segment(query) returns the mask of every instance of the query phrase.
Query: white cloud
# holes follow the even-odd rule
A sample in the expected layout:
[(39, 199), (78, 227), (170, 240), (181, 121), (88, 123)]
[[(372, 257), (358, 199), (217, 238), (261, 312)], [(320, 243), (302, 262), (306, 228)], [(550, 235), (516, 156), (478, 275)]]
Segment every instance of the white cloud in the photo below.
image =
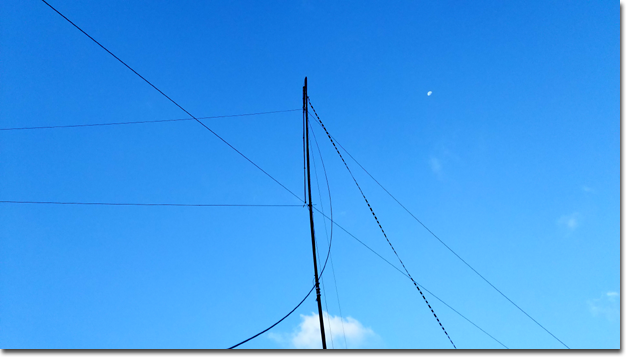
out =
[(605, 294), (602, 294), (599, 298), (587, 301), (588, 306), (591, 313), (594, 317), (601, 317), (605, 318), (609, 321), (614, 321), (620, 319), (620, 315), (619, 292), (610, 291)]
[(430, 96), (432, 93), (432, 91), (429, 91), (427, 94), (427, 96)]
[(558, 225), (571, 231), (575, 230), (579, 225), (579, 213), (575, 212), (569, 215), (564, 215), (560, 217), (557, 221)]
[[(331, 349), (333, 341), (336, 349), (346, 348), (346, 342), (348, 349), (354, 349), (365, 348), (372, 345), (379, 339), (372, 329), (364, 326), (357, 320), (351, 317), (345, 317), (331, 316), (326, 312), (323, 313), (327, 346)], [(311, 315), (300, 315), (302, 320), (298, 327), (291, 333), (277, 334), (279, 333), (270, 333), (268, 337), (287, 347), (295, 349), (318, 349), (322, 347), (319, 322), (319, 315), (315, 313), (311, 313)]]
[(442, 172), (442, 165), (440, 160), (435, 157), (431, 156), (433, 157), (430, 157), (429, 163), (433, 172), (438, 175), (440, 175)]

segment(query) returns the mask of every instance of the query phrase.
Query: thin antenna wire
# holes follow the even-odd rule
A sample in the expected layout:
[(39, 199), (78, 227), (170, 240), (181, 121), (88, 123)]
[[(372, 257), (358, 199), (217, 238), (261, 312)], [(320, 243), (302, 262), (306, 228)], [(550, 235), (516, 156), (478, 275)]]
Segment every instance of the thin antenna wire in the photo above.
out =
[[(119, 58), (75, 24), (46, 1), (42, 0), (49, 7), (90, 39), (140, 78), (152, 87), (162, 95), (209, 131), (262, 172), (299, 200), (302, 201), (300, 197), (290, 190), (285, 186), (242, 153), (216, 133), (176, 102)], [(268, 328), (252, 337), (230, 348), (234, 348), (258, 336), (272, 328), (294, 312), (306, 299), (312, 292), (315, 287), (313, 286), (307, 295), (296, 307), (285, 316)], [(401, 270), (394, 266), (342, 227), (341, 228), (346, 232), (399, 271)], [(326, 266), (330, 252), (330, 246), (329, 251), (322, 273)], [(325, 216), (322, 212), (316, 209), (318, 211)]]
[[(264, 330), (233, 346), (227, 349), (233, 349), (255, 338), (271, 329), (281, 322), (301, 306), (303, 302), (307, 299), (315, 288), (315, 285), (313, 285), (310, 290), (307, 294), (297, 306), (292, 309), (292, 310), (279, 320)], [(331, 252), (332, 240), (332, 236), (329, 244), (327, 256), (323, 266), (319, 274), (320, 278), (322, 276), (326, 268)], [(316, 210), (321, 213), (320, 211), (314, 208)]]
[[(332, 208), (332, 199), (331, 192), (326, 169), (321, 151), (318, 142), (317, 137), (310, 124), (309, 125), (314, 138), (325, 177), (327, 186), (329, 199), (331, 218), (332, 218), (333, 209)], [(333, 281), (341, 320), (342, 333), (343, 335), (345, 348), (347, 349), (347, 343), (343, 319), (336, 278), (332, 253), (330, 258), (333, 277)], [(331, 227), (331, 235), (329, 238), (326, 224), (322, 222), (324, 229), (325, 234), (330, 243), (332, 240), (332, 234), (333, 226), (332, 221), (330, 225)], [(323, 204), (318, 178), (316, 167), (315, 165), (315, 173), (318, 190), (319, 198), (321, 203)], [(331, 341), (332, 339), (332, 329), (331, 331)], [(324, 220), (325, 218), (323, 215), (322, 217)]]
[[(342, 230), (352, 238), (361, 244), (382, 260), (388, 264), (402, 275), (409, 279), (408, 275), (400, 269), (383, 257), (370, 247), (366, 244), (360, 240), (350, 232), (338, 223), (334, 221), (331, 222)], [(439, 301), (446, 305), (450, 309), (467, 321), (474, 325), (477, 328), (501, 345), (507, 348), (506, 346), (462, 314), (449, 305), (441, 299), (435, 294), (431, 292), (425, 287), (419, 284), (418, 285), (425, 291), (433, 296)], [(328, 219), (331, 217), (326, 216), (323, 212), (318, 209), (314, 208), (314, 210), (318, 212)]]
[(300, 197), (290, 190), (280, 182), (268, 173), (224, 139), (175, 101), (150, 82), (109, 50), (88, 34), (64, 15), (56, 9), (45, 0), (40, 0), (43, 2), (77, 29), (108, 53), (158, 92), (192, 118), (236, 152), (287, 191), (297, 198), (301, 200)]
[[(571, 349), (569, 347), (540, 323), (532, 317), (532, 316), (519, 306), (493, 284), (466, 261), (441, 239), (422, 222), (392, 194), (369, 172), (343, 147), (341, 143), (331, 135), (331, 137), (342, 150), (347, 153), (350, 158), (373, 180), (397, 203), (422, 226), (426, 230), (446, 248), (453, 254), (463, 263), (467, 266), (497, 292), (535, 323), (555, 339), (568, 349)], [(324, 128), (323, 122), (319, 124)]]
[[(329, 333), (330, 333), (329, 337), (331, 341), (331, 346), (334, 350), (334, 339), (332, 333), (332, 328), (330, 324), (330, 314), (327, 303), (327, 297), (325, 287), (325, 282), (321, 276), (320, 280), (322, 285), (323, 296), (327, 314), (325, 319), (326, 319), (328, 325)], [(316, 165), (313, 167), (315, 175), (318, 194), (320, 201), (323, 206), (323, 201), (321, 195), (321, 190), (318, 178), (317, 167)], [(319, 261), (319, 253), (318, 246), (316, 246), (317, 254)], [(313, 153), (312, 144), (313, 143), (309, 143), (311, 151)], [(327, 240), (328, 238), (327, 231), (325, 231)], [(325, 223), (323, 223), (324, 227), (325, 229)], [(317, 242), (317, 235), (316, 237), (316, 244)], [(328, 240), (329, 244), (330, 246), (330, 240)], [(332, 257), (331, 259), (331, 265), (332, 263)], [(329, 193), (330, 196), (330, 190)]]
[(309, 104), (318, 120), (329, 138), (332, 144), (349, 173), (367, 205), (373, 217), (380, 229), (387, 242), (401, 264), (406, 273), (424, 300), (437, 322), (452, 345), (456, 350), (456, 347), (446, 330), (420, 288), (407, 269), (402, 260), (396, 251), (384, 230), (373, 209), (353, 174), (342, 155), (337, 148), (334, 141), (325, 127), (322, 122), (309, 99)]
[[(189, 121), (193, 121), (196, 119), (190, 118), (183, 118), (181, 119), (150, 120), (142, 121), (114, 122), (107, 123), (87, 124), (63, 125), (44, 126), (28, 127), (4, 128), (0, 128), (0, 131), (29, 130), (47, 129), (68, 128), (90, 127), (101, 126), (127, 125), (134, 124), (161, 123), (166, 122)], [(210, 119), (223, 118), (238, 117), (270, 114), (277, 113), (298, 111), (302, 109), (293, 109), (291, 110), (286, 110), (263, 112), (242, 114), (226, 115), (216, 116), (200, 117), (197, 119)]]

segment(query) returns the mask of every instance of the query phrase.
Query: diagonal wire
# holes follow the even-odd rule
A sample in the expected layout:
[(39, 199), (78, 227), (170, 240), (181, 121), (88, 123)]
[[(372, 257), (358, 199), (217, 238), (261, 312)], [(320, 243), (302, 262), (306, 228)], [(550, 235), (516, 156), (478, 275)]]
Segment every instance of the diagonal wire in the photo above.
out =
[[(272, 325), (260, 332), (237, 344), (227, 349), (233, 349), (255, 338), (271, 329), (288, 317), (291, 314), (305, 301), (315, 288), (315, 283), (310, 290), (300, 303), (295, 307), (288, 313), (278, 321)], [(332, 264), (331, 252), (332, 244), (332, 228), (331, 230), (331, 235), (328, 247), (327, 257), (321, 270), (318, 276), (321, 278), (327, 266), (328, 262), (330, 258)], [(333, 224), (332, 215), (332, 201), (331, 204), (331, 217), (329, 218), (317, 209), (313, 207), (313, 209), (321, 213), (327, 218), (331, 220), (331, 229)], [(330, 195), (330, 189), (328, 181), (327, 174), (326, 176), (327, 183), (329, 190), (329, 197)], [(303, 203), (302, 205), (295, 205), (297, 206), (304, 207)], [(375, 253), (372, 249), (367, 247)]]
[(405, 271), (408, 276), (424, 300), (439, 325), (448, 339), (456, 350), (456, 347), (446, 330), (420, 288), (417, 283), (410, 274), (399, 255), (398, 254), (386, 234), (363, 191), (351, 171), (345, 160), (339, 151), (334, 141), (325, 127), (322, 122), (309, 99), (307, 98), (309, 100), (309, 104), (320, 124), (328, 136), (332, 144), (345, 166), (364, 199), (383, 235)]
[[(149, 120), (143, 121), (112, 122), (108, 123), (86, 124), (64, 125), (43, 126), (27, 127), (0, 128), (0, 131), (27, 130), (49, 129), (64, 128), (92, 127), (99, 126), (127, 125), (134, 124), (159, 123), (167, 122), (188, 121), (193, 121), (193, 118), (183, 118), (181, 119)], [(199, 117), (198, 120), (205, 119), (225, 118), (263, 115), (277, 113), (298, 111), (302, 109), (293, 109), (289, 110), (285, 110), (241, 114), (225, 115), (215, 116)]]
[[(240, 155), (279, 185), (299, 200), (302, 201), (302, 199), (255, 163), (207, 126), (176, 102), (154, 85), (119, 58), (75, 24), (46, 1), (42, 0), (49, 7), (90, 39), (122, 64), (139, 77), (175, 105), (213, 134)], [(234, 348), (256, 337), (272, 328), (294, 312), (306, 299), (312, 292), (315, 287), (313, 286), (307, 295), (297, 306), (284, 317), (265, 330), (246, 340), (230, 348)], [(377, 253), (366, 245), (353, 235), (342, 227), (339, 227), (369, 249), (378, 256), (404, 275), (403, 272)], [(326, 261), (322, 270), (322, 274), (326, 266), (330, 253), (330, 245)], [(322, 211), (316, 210), (325, 216)]]
[[(338, 140), (331, 136), (331, 137), (342, 150), (374, 181), (397, 203), (410, 215), (424, 228), (447, 249), (496, 291), (530, 319), (569, 350), (570, 348), (563, 342), (512, 300), (466, 261), (432, 231), (422, 222), (405, 206), (392, 194), (369, 172), (353, 157), (351, 153), (346, 150)], [(323, 123), (319, 123), (323, 127)]]
[(136, 75), (184, 112), (190, 117), (196, 121), (207, 130), (209, 131), (219, 139), (253, 165), (295, 197), (301, 200), (297, 195), (272, 176), (245, 155), (224, 139), (175, 101), (163, 92), (152, 83), (145, 78), (96, 40), (88, 34), (73, 22), (51, 5), (45, 0), (40, 0), (43, 2), (91, 40), (126, 67)]
[[(72, 25), (80, 31), (117, 60), (135, 74), (161, 94), (171, 102), (195, 120), (206, 129), (244, 158), (253, 165), (296, 198), (302, 202), (302, 199), (255, 163), (202, 122), (150, 82), (123, 61), (102, 45), (70, 20), (47, 2), (43, 0), (41, 1), (43, 2)], [(236, 347), (258, 336), (272, 328), (285, 319), (297, 309), (306, 299), (310, 294), (314, 288), (314, 286), (299, 304), (285, 316), (268, 328), (230, 348), (231, 349)], [(328, 254), (321, 272), (322, 274), (329, 259), (330, 251), (330, 245), (329, 247)]]
[[(450, 309), (477, 328), (485, 334), (491, 338), (504, 347), (510, 349), (492, 335), (491, 335), (458, 311), (454, 308), (446, 303), (435, 294), (430, 291), (425, 287), (419, 284), (418, 286), (433, 296), (439, 301), (445, 305)], [(407, 274), (383, 257), (374, 250), (351, 233), (338, 223), (333, 221), (333, 224), (337, 226), (352, 238), (361, 244), (382, 260), (388, 264), (397, 271), (405, 277), (410, 278)], [(331, 218), (327, 216), (323, 212), (316, 208), (313, 209), (320, 213), (329, 220)]]

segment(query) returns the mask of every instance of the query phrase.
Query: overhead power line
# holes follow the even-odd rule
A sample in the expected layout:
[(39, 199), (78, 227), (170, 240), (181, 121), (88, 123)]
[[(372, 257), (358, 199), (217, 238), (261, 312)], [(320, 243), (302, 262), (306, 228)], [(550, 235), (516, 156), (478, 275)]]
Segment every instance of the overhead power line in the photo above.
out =
[(259, 166), (249, 158), (220, 136), (178, 103), (141, 75), (135, 70), (109, 50), (77, 25), (60, 12), (46, 1), (44, 0), (40, 0), (44, 3), (73, 26), (95, 43), (145, 82), (180, 109), (223, 142), (249, 162), (295, 197), (301, 200), (300, 197), (290, 190), (275, 178)]
[[(366, 169), (355, 159), (349, 151), (345, 149), (339, 141), (331, 135), (331, 141), (334, 141), (367, 175), (373, 180), (399, 205), (421, 225), (426, 230), (446, 248), (453, 254), (496, 291), (530, 319), (545, 331), (560, 343), (568, 349), (571, 349), (563, 342), (512, 300), (466, 261), (441, 239), (422, 222), (388, 190)], [(325, 131), (326, 129), (320, 119), (320, 125)]]
[(452, 345), (456, 350), (456, 346), (435, 312), (431, 306), (420, 288), (407, 269), (388, 237), (368, 200), (342, 155), (337, 148), (334, 141), (325, 127), (309, 99), (309, 104), (320, 124), (323, 128), (328, 137), (354, 182), (362, 196), (373, 217), (390, 247), (399, 261), (407, 275), (414, 285), (430, 310), (437, 322)]
[[(4, 128), (0, 128), (0, 131), (29, 130), (47, 129), (68, 128), (88, 127), (103, 126), (126, 125), (137, 124), (158, 123), (184, 121), (193, 121), (196, 119), (190, 118), (184, 118), (180, 119), (151, 120), (141, 121), (113, 122), (108, 123), (86, 124), (62, 125), (44, 126), (26, 127)], [(225, 118), (238, 117), (261, 115), (299, 111), (303, 109), (292, 109), (290, 110), (286, 110), (252, 113), (242, 114), (226, 115), (202, 117), (197, 118), (200, 120), (205, 119)]]
[(302, 205), (280, 204), (197, 204), (175, 203), (124, 203), (102, 202), (70, 202), (48, 201), (16, 201), (0, 200), (0, 203), (11, 204), (38, 204), (61, 205), (89, 205), (112, 206), (163, 206), (186, 207), (302, 207)]

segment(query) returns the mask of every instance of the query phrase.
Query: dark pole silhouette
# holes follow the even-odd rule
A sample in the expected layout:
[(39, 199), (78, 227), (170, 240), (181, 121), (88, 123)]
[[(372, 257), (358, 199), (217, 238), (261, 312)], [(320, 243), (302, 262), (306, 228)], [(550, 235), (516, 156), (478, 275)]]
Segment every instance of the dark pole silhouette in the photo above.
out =
[(303, 89), (303, 112), (305, 132), (305, 148), (307, 184), (308, 204), (310, 220), (310, 226), (312, 245), (316, 292), (316, 298), (318, 306), (320, 329), (323, 349), (327, 349), (325, 337), (324, 325), (319, 282), (319, 278), (317, 264), (316, 248), (314, 226), (311, 192), (310, 169), (309, 137), (309, 128), (307, 103), (308, 99), (307, 90), (307, 78), (305, 77)]

